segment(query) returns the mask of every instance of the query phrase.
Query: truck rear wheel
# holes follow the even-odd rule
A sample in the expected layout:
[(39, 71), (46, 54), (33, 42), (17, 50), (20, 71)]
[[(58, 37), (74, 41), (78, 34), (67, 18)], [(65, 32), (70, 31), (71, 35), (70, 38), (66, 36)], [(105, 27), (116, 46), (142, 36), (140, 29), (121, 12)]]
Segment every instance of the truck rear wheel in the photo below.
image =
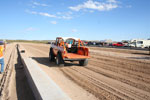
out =
[(59, 53), (58, 53), (56, 57), (56, 65), (60, 66), (64, 66), (64, 61)]
[(79, 63), (80, 66), (86, 66), (88, 63), (88, 59), (84, 59), (86, 60), (80, 60)]
[(53, 49), (51, 47), (49, 54), (49, 60), (50, 62), (55, 60), (54, 54), (53, 53)]

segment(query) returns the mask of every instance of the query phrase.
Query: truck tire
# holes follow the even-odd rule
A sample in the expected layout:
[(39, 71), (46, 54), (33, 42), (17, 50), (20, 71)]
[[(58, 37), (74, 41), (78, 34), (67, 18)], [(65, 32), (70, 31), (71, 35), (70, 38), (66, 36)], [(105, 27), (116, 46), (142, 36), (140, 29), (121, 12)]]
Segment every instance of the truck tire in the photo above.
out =
[(59, 52), (56, 57), (56, 65), (60, 66), (64, 66), (64, 60), (62, 58), (61, 54)]
[(88, 63), (88, 59), (84, 59), (86, 60), (80, 60), (79, 63), (80, 66), (86, 66)]
[(53, 49), (51, 47), (50, 49), (49, 56), (49, 60), (50, 62), (55, 60), (55, 57), (53, 53)]

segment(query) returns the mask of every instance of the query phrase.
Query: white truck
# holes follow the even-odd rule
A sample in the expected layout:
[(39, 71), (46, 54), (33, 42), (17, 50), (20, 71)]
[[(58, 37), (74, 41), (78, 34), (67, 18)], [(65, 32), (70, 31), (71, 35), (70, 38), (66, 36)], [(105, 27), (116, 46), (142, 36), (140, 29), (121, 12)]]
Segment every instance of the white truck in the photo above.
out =
[(138, 39), (132, 39), (129, 44), (129, 46), (134, 47), (147, 48), (150, 46), (150, 40)]

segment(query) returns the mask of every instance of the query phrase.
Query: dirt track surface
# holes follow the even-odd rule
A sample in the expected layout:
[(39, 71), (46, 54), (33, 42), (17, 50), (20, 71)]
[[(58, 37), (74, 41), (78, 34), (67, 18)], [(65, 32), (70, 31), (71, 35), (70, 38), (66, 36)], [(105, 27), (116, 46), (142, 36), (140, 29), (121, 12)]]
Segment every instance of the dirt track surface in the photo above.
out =
[(54, 62), (50, 63), (48, 59), (49, 49), (50, 46), (45, 44), (27, 44), (23, 43), (25, 44), (19, 44), (24, 47), (28, 56), (34, 59), (40, 66), (60, 87), (64, 91), (74, 100), (92, 100), (101, 99), (118, 100), (122, 99), (131, 100), (150, 100), (150, 57), (147, 52), (143, 51), (138, 51), (122, 50), (114, 49), (102, 48), (104, 49), (96, 48), (91, 48), (90, 53), (91, 58), (89, 62), (88, 66), (84, 67), (79, 66), (77, 62), (69, 63), (71, 62), (66, 62), (65, 66), (63, 67), (57, 67)]
[(27, 79), (25, 75), (24, 70), (19, 57), (18, 54), (16, 47), (16, 44), (14, 43), (10, 44), (7, 44), (6, 47), (6, 51), (4, 53), (4, 60), (5, 64), (4, 71), (1, 75), (0, 73), (0, 100), (35, 100), (32, 92), (30, 88), (28, 82), (27, 84)]

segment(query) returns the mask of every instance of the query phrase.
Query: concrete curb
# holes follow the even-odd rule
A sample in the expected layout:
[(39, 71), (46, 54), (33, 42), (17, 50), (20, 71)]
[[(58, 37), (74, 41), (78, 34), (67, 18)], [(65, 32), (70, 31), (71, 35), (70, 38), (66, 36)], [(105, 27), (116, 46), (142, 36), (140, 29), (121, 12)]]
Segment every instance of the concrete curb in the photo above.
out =
[(71, 100), (57, 85), (43, 70), (39, 67), (35, 61), (30, 58), (26, 57), (25, 53), (21, 53), (21, 48), (20, 50), (20, 54), (25, 71), (29, 84), (33, 92), (36, 99), (37, 100)]

